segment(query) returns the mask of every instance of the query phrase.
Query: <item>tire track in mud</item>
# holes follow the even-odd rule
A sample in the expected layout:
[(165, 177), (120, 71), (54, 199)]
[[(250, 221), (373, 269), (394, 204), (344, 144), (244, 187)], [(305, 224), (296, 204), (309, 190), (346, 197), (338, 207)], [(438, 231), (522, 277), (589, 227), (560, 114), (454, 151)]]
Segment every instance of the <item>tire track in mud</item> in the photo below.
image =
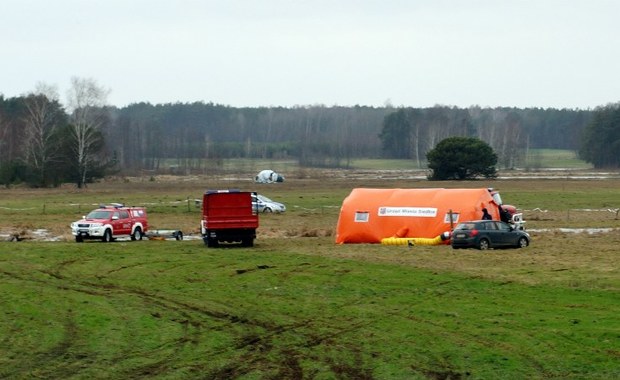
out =
[[(123, 296), (131, 295), (136, 296), (146, 305), (143, 309), (147, 308), (151, 305), (157, 306), (171, 313), (176, 313), (177, 317), (171, 316), (170, 320), (181, 325), (182, 336), (148, 351), (141, 351), (121, 352), (112, 360), (119, 361), (137, 357), (148, 357), (164, 350), (168, 345), (173, 350), (169, 357), (161, 360), (157, 363), (149, 365), (154, 370), (138, 369), (137, 372), (146, 375), (157, 373), (155, 369), (174, 362), (170, 360), (189, 343), (198, 341), (201, 335), (200, 329), (203, 321), (191, 314), (197, 312), (210, 318), (221, 319), (231, 318), (228, 314), (215, 311), (201, 310), (195, 307), (153, 295), (143, 290), (117, 286), (113, 284), (99, 284), (86, 281), (78, 281), (64, 276), (56, 270), (40, 270), (31, 272), (46, 274), (48, 278), (39, 278), (3, 271), (2, 274), (23, 282), (32, 282), (40, 285), (65, 291), (72, 291), (102, 298), (110, 298), (118, 295)], [(69, 367), (74, 360), (66, 353), (73, 350), (75, 341), (79, 339), (78, 328), (73, 319), (71, 309), (64, 319), (65, 331), (63, 340), (54, 347), (37, 355), (40, 360), (29, 364), (27, 368), (41, 373), (56, 372), (63, 376), (52, 376), (61, 379), (70, 373), (61, 369), (53, 370), (58, 361), (66, 363), (63, 368)], [(154, 317), (162, 317), (156, 315), (150, 314)]]
[[(189, 344), (193, 344), (201, 339), (204, 327), (214, 321), (245, 326), (244, 333), (238, 335), (234, 347), (239, 353), (241, 359), (214, 370), (207, 362), (184, 365), (193, 371), (208, 372), (207, 378), (229, 378), (243, 375), (259, 369), (272, 368), (284, 378), (298, 378), (301, 370), (300, 358), (308, 359), (308, 353), (300, 354), (299, 350), (323, 345), (327, 347), (337, 344), (333, 341), (341, 336), (365, 327), (370, 322), (352, 323), (341, 321), (336, 326), (330, 321), (305, 320), (288, 325), (277, 324), (270, 321), (254, 320), (221, 310), (194, 305), (150, 292), (144, 289), (119, 286), (111, 283), (97, 283), (90, 281), (81, 281), (66, 277), (60, 273), (60, 269), (78, 260), (64, 262), (53, 270), (37, 270), (50, 277), (46, 279), (21, 277), (25, 281), (33, 281), (67, 291), (73, 291), (104, 298), (132, 295), (140, 299), (143, 305), (152, 305), (170, 313), (175, 313), (180, 317), (169, 319), (182, 325), (182, 335), (148, 351), (136, 350), (126, 350), (120, 353), (112, 360), (117, 361), (146, 357), (156, 357), (169, 348), (171, 352), (153, 363), (133, 368), (124, 372), (124, 376), (130, 378), (149, 377), (163, 373), (177, 363), (176, 357)], [(313, 353), (311, 358), (318, 362), (323, 362), (335, 372), (348, 378), (371, 379), (370, 371), (363, 369), (362, 362), (353, 363), (349, 365), (334, 361)], [(269, 353), (274, 351), (274, 340), (284, 334), (293, 334), (304, 343), (283, 345), (277, 345), (276, 360), (266, 359)], [(361, 357), (361, 349), (347, 345), (346, 350), (356, 357)], [(230, 350), (223, 349), (207, 352), (208, 356), (216, 356)], [(339, 342), (337, 350), (342, 351), (343, 345)], [(246, 273), (250, 270), (240, 270), (237, 274)], [(264, 332), (256, 333), (257, 328)]]
[[(77, 374), (81, 371), (83, 355), (73, 353), (76, 342), (79, 338), (78, 329), (73, 310), (69, 309), (63, 319), (63, 328), (62, 339), (54, 346), (44, 351), (38, 352), (34, 354), (34, 361), (30, 357), (28, 361), (16, 361), (12, 370), (0, 369), (0, 379), (7, 379), (18, 378), (28, 376), (43, 378), (66, 378)], [(10, 347), (10, 336), (18, 336), (24, 332), (19, 329), (15, 329), (12, 334), (8, 334), (3, 339), (1, 344), (5, 347)], [(6, 271), (0, 273), (8, 277), (21, 281), (30, 281), (42, 283), (42, 281), (31, 280)]]
[[(112, 360), (119, 361), (142, 357), (156, 357), (166, 350), (171, 352), (152, 363), (125, 371), (123, 375), (128, 378), (151, 377), (165, 372), (176, 364), (178, 355), (188, 345), (194, 344), (202, 338), (205, 326), (213, 320), (221, 322), (248, 326), (248, 331), (254, 331), (258, 328), (265, 331), (262, 335), (250, 332), (238, 337), (235, 349), (240, 351), (240, 360), (236, 361), (217, 369), (210, 368), (209, 363), (197, 363), (184, 365), (194, 371), (208, 374), (205, 378), (222, 379), (241, 376), (265, 365), (265, 356), (274, 350), (273, 340), (280, 335), (289, 333), (303, 336), (304, 348), (310, 348), (322, 345), (329, 347), (338, 337), (365, 327), (373, 322), (354, 323), (339, 327), (313, 320), (307, 320), (289, 325), (279, 325), (272, 322), (248, 319), (225, 311), (210, 309), (155, 294), (139, 288), (124, 287), (109, 283), (97, 283), (86, 281), (78, 281), (65, 277), (57, 271), (39, 270), (39, 272), (47, 275), (50, 279), (45, 279), (23, 276), (5, 271), (0, 273), (19, 280), (35, 282), (62, 290), (79, 292), (94, 296), (106, 298), (117, 296), (133, 295), (146, 305), (151, 305), (180, 316), (169, 319), (182, 325), (182, 335), (148, 351), (134, 350), (121, 352)], [(51, 349), (38, 355), (37, 367), (40, 371), (63, 377), (70, 373), (72, 365), (77, 374), (84, 358), (67, 355), (77, 338), (77, 330), (69, 312), (65, 319), (65, 338)], [(524, 358), (541, 373), (545, 373), (544, 367), (534, 356), (515, 349), (512, 345), (491, 340), (472, 334), (454, 334), (444, 327), (428, 319), (404, 315), (393, 312), (391, 316), (410, 320), (432, 326), (438, 333), (463, 344), (474, 341), (482, 346), (494, 348), (501, 347), (506, 352), (515, 353)], [(297, 377), (301, 371), (299, 345), (284, 346), (280, 345), (277, 349), (276, 357), (282, 359), (279, 363), (273, 364), (280, 375), (285, 378)], [(350, 378), (372, 379), (371, 372), (364, 369), (362, 361), (348, 366), (312, 354), (311, 357), (317, 361), (321, 360), (335, 372)], [(471, 372), (459, 373), (450, 368), (444, 368), (445, 372), (433, 370), (433, 374), (450, 373), (454, 377), (460, 375), (466, 376)], [(354, 356), (363, 351), (355, 347), (347, 347), (348, 351)], [(333, 326), (329, 330), (320, 334), (313, 332), (320, 329), (324, 331), (326, 326)], [(222, 352), (212, 351), (205, 354), (215, 357)], [(412, 366), (412, 370), (424, 373), (425, 369)], [(62, 361), (67, 365), (56, 367)]]
[[(430, 319), (421, 318), (410, 315), (403, 315), (395, 313), (389, 313), (393, 317), (397, 317), (432, 326), (434, 328), (433, 333), (444, 337), (458, 344), (464, 346), (473, 342), (481, 346), (493, 349), (501, 348), (503, 352), (525, 359), (540, 374), (544, 376), (548, 375), (553, 376), (553, 374), (548, 374), (544, 366), (536, 356), (527, 352), (526, 349), (515, 345), (500, 341), (486, 338), (479, 335), (467, 333), (460, 330), (456, 333), (452, 330), (430, 320)], [(415, 370), (427, 375), (432, 374), (431, 378), (436, 375), (440, 378), (456, 378), (467, 377), (474, 373), (474, 369), (463, 373), (460, 373), (451, 368), (446, 368), (438, 371), (438, 369), (446, 366), (438, 362), (435, 369), (411, 367)], [(445, 377), (441, 374), (443, 374), (449, 377)], [(529, 333), (527, 336), (532, 337)]]
[[(131, 349), (120, 352), (111, 360), (118, 361), (147, 357), (159, 358), (154, 362), (124, 371), (123, 376), (129, 378), (151, 377), (165, 372), (174, 366), (181, 351), (203, 338), (204, 330), (213, 320), (230, 324), (239, 324), (247, 326), (246, 332), (239, 336), (234, 347), (239, 353), (241, 359), (217, 369), (211, 368), (208, 363), (186, 364), (194, 371), (208, 373), (207, 378), (220, 379), (242, 376), (267, 365), (265, 359), (274, 349), (273, 341), (282, 334), (295, 334), (303, 337), (303, 348), (298, 345), (278, 346), (275, 357), (281, 358), (279, 363), (270, 363), (282, 378), (291, 378), (300, 375), (300, 349), (322, 346), (330, 347), (338, 337), (363, 328), (373, 322), (353, 323), (341, 326), (314, 320), (307, 320), (286, 326), (267, 321), (251, 320), (225, 311), (207, 308), (155, 294), (143, 289), (119, 286), (111, 283), (96, 283), (88, 281), (78, 281), (64, 276), (57, 270), (38, 270), (49, 277), (47, 279), (22, 276), (8, 272), (1, 273), (19, 280), (36, 282), (65, 291), (73, 291), (104, 298), (132, 295), (139, 299), (146, 311), (150, 306), (178, 316), (167, 317), (172, 321), (181, 324), (181, 335), (147, 351)], [(73, 366), (78, 373), (83, 358), (67, 355), (78, 338), (75, 324), (69, 311), (65, 319), (65, 338), (54, 347), (39, 354), (36, 368), (42, 373), (65, 377)], [(430, 325), (440, 334), (463, 343), (474, 341), (485, 347), (497, 347), (499, 343), (473, 335), (454, 335), (444, 327), (430, 320), (393, 312), (392, 316)], [(317, 355), (310, 355), (315, 361), (323, 361), (336, 373), (349, 378), (372, 379), (371, 371), (365, 370), (362, 362), (346, 365), (322, 358)], [(543, 367), (533, 356), (520, 352), (520, 356), (527, 358), (541, 372)], [(350, 346), (345, 348), (354, 356), (359, 356), (363, 350)], [(514, 347), (504, 344), (503, 350), (514, 352)], [(456, 376), (457, 372), (450, 368), (443, 368), (446, 372)], [(216, 356), (224, 352), (210, 351), (207, 356)], [(412, 366), (412, 370), (419, 372), (425, 370)], [(260, 334), (256, 333), (256, 327), (265, 332)], [(161, 314), (151, 316), (160, 318)]]
[[(88, 355), (82, 354), (80, 349), (75, 349), (76, 345), (80, 338), (79, 333), (79, 329), (76, 322), (73, 310), (68, 310), (63, 320), (63, 325), (64, 331), (62, 340), (52, 348), (35, 356), (36, 358), (37, 377), (46, 378), (67, 378), (79, 374), (85, 364), (85, 360), (88, 359)], [(32, 367), (30, 363), (29, 370)]]
[[(334, 338), (362, 328), (372, 322), (352, 324), (319, 335), (314, 333), (316, 321), (308, 320), (288, 325), (280, 325), (270, 322), (243, 318), (231, 313), (211, 310), (205, 308), (149, 293), (141, 289), (130, 289), (119, 287), (115, 289), (122, 292), (130, 292), (160, 307), (180, 313), (187, 319), (179, 321), (187, 326), (202, 327), (202, 316), (232, 324), (241, 324), (247, 326), (247, 330), (253, 331), (238, 337), (234, 348), (241, 351), (245, 350), (240, 359), (220, 369), (213, 370), (207, 363), (190, 366), (193, 371), (209, 372), (204, 378), (215, 379), (227, 379), (244, 375), (264, 366), (265, 359), (268, 353), (273, 351), (274, 347), (273, 340), (279, 336), (286, 333), (302, 335), (306, 343), (303, 348), (310, 348), (325, 344), (330, 344)], [(123, 374), (129, 377), (149, 377), (165, 371), (174, 364), (177, 353), (183, 350), (186, 345), (197, 341), (201, 335), (198, 328), (195, 334), (195, 339), (190, 339), (188, 333), (176, 340), (178, 346), (168, 357), (154, 363), (133, 369)], [(299, 372), (301, 368), (298, 358), (296, 346), (278, 346), (277, 358), (283, 357), (277, 364), (278, 378), (302, 378)], [(364, 379), (372, 379), (369, 373), (359, 364), (348, 366), (342, 363), (328, 362), (327, 363), (336, 373), (347, 374), (347, 378)], [(223, 353), (223, 349), (219, 351), (212, 351), (206, 354), (216, 356)], [(253, 332), (257, 327), (263, 329), (266, 333), (260, 334)], [(360, 349), (350, 348), (351, 352), (359, 356)], [(142, 356), (150, 354), (143, 351), (133, 355)], [(326, 324), (320, 324), (324, 330)], [(315, 360), (322, 360), (317, 355)], [(118, 358), (125, 358), (124, 354)], [(154, 353), (159, 350), (155, 348)]]
[[(282, 334), (294, 334), (303, 336), (306, 348), (329, 343), (333, 338), (361, 327), (360, 325), (352, 325), (320, 335), (313, 333), (313, 321), (303, 321), (289, 325), (279, 325), (270, 321), (253, 320), (225, 311), (194, 305), (152, 293), (144, 289), (119, 286), (111, 283), (97, 283), (89, 281), (80, 281), (64, 276), (60, 269), (79, 260), (65, 262), (53, 269), (40, 269), (33, 272), (44, 274), (48, 278), (40, 278), (7, 272), (1, 273), (21, 281), (35, 282), (43, 286), (56, 288), (60, 290), (77, 292), (103, 298), (132, 295), (139, 299), (145, 310), (151, 305), (155, 308), (178, 315), (178, 317), (169, 317), (172, 322), (180, 323), (182, 335), (148, 351), (136, 350), (126, 350), (117, 354), (113, 361), (119, 361), (142, 357), (156, 357), (167, 350), (171, 352), (152, 363), (126, 371), (124, 375), (131, 378), (153, 376), (160, 373), (164, 373), (176, 363), (179, 353), (189, 345), (195, 344), (203, 338), (204, 328), (215, 321), (226, 324), (239, 324), (246, 327), (244, 331), (256, 331), (257, 328), (265, 333), (250, 332), (239, 335), (234, 349), (239, 350), (243, 360), (234, 362), (222, 369), (212, 369), (208, 363), (191, 365), (197, 371), (213, 371), (209, 377), (218, 378), (218, 374), (233, 373), (240, 376), (264, 365), (265, 354), (273, 350), (273, 339)], [(35, 369), (42, 372), (51, 371), (60, 377), (66, 376), (72, 366), (76, 367), (75, 371), (79, 371), (83, 358), (66, 355), (70, 351), (80, 351), (74, 347), (74, 341), (79, 340), (78, 331), (69, 314), (65, 318), (65, 339), (55, 347), (42, 353)], [(278, 356), (284, 357), (277, 365), (279, 373), (294, 373), (299, 365), (295, 347), (279, 347)], [(222, 352), (213, 351), (206, 353), (210, 356), (216, 356)], [(56, 366), (60, 361), (65, 362), (64, 366)], [(158, 312), (152, 317), (161, 317), (161, 312)], [(356, 372), (354, 368), (349, 368), (347, 372)], [(216, 327), (221, 330), (226, 327)]]
[[(257, 370), (264, 372), (272, 369), (274, 374), (267, 378), (284, 379), (292, 379), (313, 378), (320, 373), (304, 373), (300, 361), (311, 359), (317, 363), (324, 363), (338, 378), (368, 380), (373, 379), (372, 370), (366, 367), (362, 359), (362, 349), (349, 344), (335, 343), (334, 339), (372, 323), (366, 323), (349, 324), (345, 327), (332, 328), (331, 331), (320, 334), (311, 332), (319, 329), (312, 326), (320, 325), (322, 330), (325, 330), (325, 324), (319, 324), (313, 320), (307, 320), (297, 324), (259, 336), (255, 334), (250, 334), (242, 338), (236, 348), (243, 348), (247, 351), (241, 356), (238, 362), (228, 364), (221, 368), (210, 370), (205, 377), (209, 379), (229, 379), (245, 375)], [(354, 357), (354, 363), (347, 364), (313, 352), (302, 352), (301, 350), (318, 346), (332, 347), (341, 353), (345, 351)], [(303, 336), (306, 343), (302, 345), (296, 344), (280, 345), (274, 348), (273, 340), (283, 333), (289, 333)], [(266, 362), (265, 357), (275, 350), (276, 361)]]

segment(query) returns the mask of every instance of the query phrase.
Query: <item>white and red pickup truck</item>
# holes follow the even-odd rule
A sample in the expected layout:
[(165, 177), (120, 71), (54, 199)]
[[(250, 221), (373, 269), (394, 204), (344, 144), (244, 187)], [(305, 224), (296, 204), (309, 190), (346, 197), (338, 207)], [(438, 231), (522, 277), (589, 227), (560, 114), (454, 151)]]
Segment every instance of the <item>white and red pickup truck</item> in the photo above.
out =
[(82, 242), (87, 239), (98, 239), (104, 242), (110, 242), (119, 237), (129, 237), (133, 240), (141, 240), (148, 230), (148, 225), (146, 209), (142, 207), (126, 207), (121, 204), (113, 204), (111, 205), (103, 205), (92, 211), (82, 219), (75, 222), (71, 223), (71, 230), (76, 242)]

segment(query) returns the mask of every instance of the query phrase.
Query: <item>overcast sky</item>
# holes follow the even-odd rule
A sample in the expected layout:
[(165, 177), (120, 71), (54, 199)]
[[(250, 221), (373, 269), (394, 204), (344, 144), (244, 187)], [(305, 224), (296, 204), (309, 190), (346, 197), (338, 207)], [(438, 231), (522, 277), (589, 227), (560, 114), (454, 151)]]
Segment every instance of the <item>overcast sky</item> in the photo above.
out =
[(39, 82), (58, 86), (62, 101), (72, 77), (91, 78), (110, 91), (108, 103), (120, 107), (136, 102), (165, 103), (202, 101), (233, 106), (359, 105), (429, 107), (437, 104), (464, 107), (471, 105), (587, 109), (620, 101), (620, 1), (612, 0), (461, 0), (153, 0), (0, 0), (0, 93), (9, 98), (31, 92)]

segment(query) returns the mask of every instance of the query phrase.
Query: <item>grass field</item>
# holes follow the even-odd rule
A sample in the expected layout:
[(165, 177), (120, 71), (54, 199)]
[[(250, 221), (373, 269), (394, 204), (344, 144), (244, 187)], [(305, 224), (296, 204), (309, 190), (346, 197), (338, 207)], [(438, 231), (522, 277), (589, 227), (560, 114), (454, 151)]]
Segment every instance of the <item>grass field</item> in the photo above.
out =
[[(578, 158), (575, 151), (558, 149), (530, 149), (527, 153), (525, 162), (520, 169), (531, 170), (559, 169), (559, 168), (576, 170), (591, 169), (592, 165)], [(230, 159), (215, 163), (202, 163), (208, 168), (221, 172), (231, 171), (236, 172), (248, 172), (251, 177), (261, 170), (268, 168), (280, 173), (293, 173), (297, 176), (303, 176), (306, 169), (300, 168), (296, 160), (274, 159)], [(340, 163), (350, 169), (363, 170), (420, 170), (422, 175), (426, 175), (426, 157), (421, 157), (419, 163), (411, 159), (353, 159), (348, 162), (344, 160)], [(163, 166), (169, 166), (178, 170), (178, 163), (174, 160), (167, 160)]]
[(584, 169), (588, 169), (592, 168), (592, 165), (578, 158), (576, 152), (568, 150), (548, 149), (530, 149), (526, 158), (526, 167), (531, 169), (542, 168), (561, 168)]
[[(620, 243), (620, 221), (612, 209), (620, 207), (620, 179), (576, 180), (560, 177), (556, 179), (450, 182), (433, 183), (426, 180), (360, 178), (349, 172), (305, 172), (288, 175), (284, 184), (254, 185), (244, 175), (141, 179), (129, 178), (95, 184), (81, 191), (69, 187), (54, 190), (0, 189), (0, 232), (45, 229), (62, 239), (57, 242), (22, 241), (0, 243), (0, 379), (29, 378), (308, 379), (607, 379), (620, 377), (620, 276), (617, 248)], [(527, 249), (494, 251), (452, 250), (449, 246), (421, 247), (333, 244), (340, 203), (353, 187), (498, 187), (505, 202), (519, 206), (534, 239)], [(236, 188), (256, 190), (287, 205), (287, 213), (263, 215), (255, 248), (206, 248), (201, 240), (121, 242), (77, 244), (71, 240), (68, 224), (100, 202), (120, 201), (129, 204), (147, 204), (151, 224), (156, 228), (180, 228), (190, 236), (197, 234), (200, 215), (193, 202), (206, 188)], [(558, 228), (611, 227), (607, 233), (562, 233)]]

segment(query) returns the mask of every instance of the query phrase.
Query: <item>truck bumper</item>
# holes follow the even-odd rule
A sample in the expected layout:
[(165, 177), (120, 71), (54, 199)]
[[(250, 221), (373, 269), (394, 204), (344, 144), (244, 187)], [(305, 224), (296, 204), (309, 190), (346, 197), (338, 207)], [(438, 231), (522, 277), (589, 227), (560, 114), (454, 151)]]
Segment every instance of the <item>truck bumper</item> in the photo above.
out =
[(256, 237), (256, 229), (212, 229), (210, 230), (206, 230), (203, 234), (203, 241), (208, 246), (217, 246), (219, 242), (232, 243), (242, 243), (242, 245), (249, 246), (253, 246), (253, 241)]
[(77, 237), (81, 237), (83, 239), (98, 239), (102, 238), (105, 231), (105, 228), (101, 227), (102, 228), (92, 228), (86, 229), (82, 228), (72, 229), (72, 232), (73, 236)]

